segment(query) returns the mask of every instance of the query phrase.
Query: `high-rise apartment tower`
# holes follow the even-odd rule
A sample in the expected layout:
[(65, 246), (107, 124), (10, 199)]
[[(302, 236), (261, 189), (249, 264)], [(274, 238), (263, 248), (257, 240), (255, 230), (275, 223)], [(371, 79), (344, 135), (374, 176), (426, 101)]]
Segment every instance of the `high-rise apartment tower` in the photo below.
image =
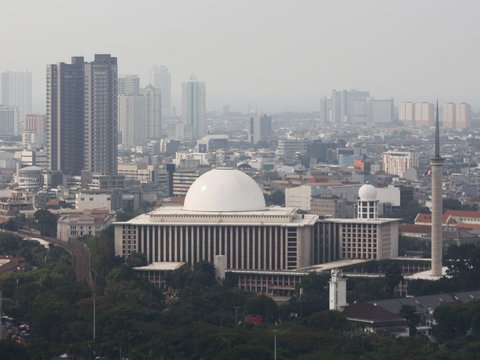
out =
[(31, 73), (26, 71), (22, 72), (16, 72), (9, 71), (1, 73), (1, 93), (0, 104), (4, 105), (17, 107), (20, 125), (22, 127), (26, 115), (32, 112), (32, 77)]
[(84, 62), (83, 57), (73, 57), (71, 64), (61, 63), (47, 66), (47, 144), (49, 168), (53, 170), (57, 170), (67, 175), (79, 175), (84, 170), (99, 174), (116, 174), (117, 168), (117, 60), (109, 55), (103, 54), (96, 54), (93, 63)]
[(250, 116), (249, 138), (249, 142), (256, 144), (261, 141), (265, 142), (267, 144), (271, 143), (272, 137), (272, 117), (266, 114), (262, 116)]
[(162, 116), (170, 116), (172, 111), (171, 94), (171, 74), (166, 66), (163, 65), (159, 66), (153, 66), (150, 72), (150, 84), (157, 89), (159, 89), (161, 94), (162, 112)]
[(205, 109), (206, 93), (205, 82), (199, 81), (193, 76), (187, 81), (183, 82), (182, 87), (182, 120), (185, 125), (191, 128), (192, 135), (190, 140), (195, 141), (201, 138), (205, 135), (206, 128), (205, 119)]

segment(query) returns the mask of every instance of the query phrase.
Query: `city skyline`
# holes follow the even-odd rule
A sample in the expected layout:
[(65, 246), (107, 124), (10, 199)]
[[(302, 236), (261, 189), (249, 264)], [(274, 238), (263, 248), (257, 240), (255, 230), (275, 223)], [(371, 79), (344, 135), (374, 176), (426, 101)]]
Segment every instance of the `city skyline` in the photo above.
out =
[[(11, 15), (2, 21), (0, 36), (5, 50), (0, 61), (0, 71), (31, 71), (33, 79), (33, 112), (44, 112), (45, 90), (43, 84), (45, 65), (74, 55), (87, 56), (93, 53), (114, 53), (119, 58), (119, 74), (138, 74), (146, 87), (152, 65), (165, 64), (172, 75), (172, 102), (178, 111), (181, 99), (181, 82), (194, 72), (209, 85), (208, 109), (217, 109), (228, 103), (234, 111), (246, 111), (249, 102), (258, 104), (259, 112), (318, 110), (318, 99), (329, 95), (332, 89), (351, 89), (368, 90), (377, 98), (395, 98), (396, 102), (434, 100), (471, 103), (475, 112), (480, 104), (475, 97), (475, 80), (480, 74), (475, 62), (475, 45), (480, 35), (475, 17), (480, 5), (473, 1), (452, 2), (422, 1), (383, 2), (379, 1), (356, 2), (352, 1), (326, 2), (303, 1), (301, 7), (292, 2), (278, 1), (225, 3), (217, 0), (155, 3), (143, 1), (134, 5), (124, 2), (103, 1), (95, 4), (96, 13), (92, 16), (89, 4), (66, 4), (57, 0), (48, 0), (40, 3), (28, 1), (32, 16), (24, 11), (25, 4), (10, 3), (1, 7)], [(55, 27), (45, 24), (53, 9), (55, 14)], [(116, 9), (116, 17), (108, 16), (113, 5)], [(135, 49), (125, 45), (135, 38)], [(84, 26), (84, 18), (89, 18), (89, 27)], [(63, 44), (52, 48), (50, 42)], [(33, 32), (40, 41), (32, 41)], [(155, 43), (146, 40), (155, 35)], [(24, 21), (16, 21), (19, 15)]]

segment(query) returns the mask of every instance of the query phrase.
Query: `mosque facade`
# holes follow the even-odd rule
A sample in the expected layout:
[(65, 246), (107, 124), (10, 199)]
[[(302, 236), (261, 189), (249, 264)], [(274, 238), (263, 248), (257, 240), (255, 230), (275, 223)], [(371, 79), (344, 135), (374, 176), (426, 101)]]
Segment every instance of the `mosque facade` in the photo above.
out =
[[(158, 208), (149, 213), (138, 216), (128, 221), (115, 223), (115, 254), (125, 258), (134, 253), (141, 253), (145, 255), (149, 264), (169, 262), (183, 262), (191, 265), (200, 261), (214, 262), (217, 255), (223, 256), (226, 270), (238, 274), (243, 288), (263, 292), (274, 283), (284, 290), (286, 280), (293, 291), (300, 278), (318, 264), (351, 259), (378, 260), (398, 257), (398, 219), (378, 218), (378, 203), (376, 189), (367, 183), (360, 188), (356, 219), (339, 218), (321, 219), (315, 215), (301, 213), (295, 208), (267, 207), (261, 189), (255, 181), (243, 172), (233, 169), (214, 169), (200, 176), (189, 189), (183, 206)], [(260, 290), (255, 288), (259, 284), (263, 284)], [(276, 279), (290, 279), (281, 281)]]

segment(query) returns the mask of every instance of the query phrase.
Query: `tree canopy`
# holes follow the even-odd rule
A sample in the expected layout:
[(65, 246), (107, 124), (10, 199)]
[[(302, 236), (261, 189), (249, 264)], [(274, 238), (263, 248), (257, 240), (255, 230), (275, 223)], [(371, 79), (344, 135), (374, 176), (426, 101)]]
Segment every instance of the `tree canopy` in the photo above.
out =
[[(91, 266), (95, 276), (94, 292), (74, 278), (71, 256), (60, 248), (45, 249), (36, 243), (8, 234), (0, 234), (0, 252), (4, 255), (23, 255), (29, 264), (28, 271), (7, 273), (0, 276), (0, 285), (4, 298), (4, 312), (31, 326), (31, 338), (26, 346), (15, 345), (10, 341), (0, 341), (0, 353), (4, 359), (47, 359), (66, 352), (80, 358), (90, 358), (94, 349), (98, 356), (109, 358), (156, 359), (185, 358), (208, 359), (271, 359), (273, 355), (273, 339), (277, 337), (277, 354), (279, 359), (417, 359), (474, 359), (480, 348), (480, 301), (461, 306), (441, 305), (434, 313), (436, 324), (434, 331), (436, 338), (446, 346), (434, 347), (425, 338), (395, 339), (360, 332), (348, 322), (342, 313), (328, 310), (328, 275), (313, 274), (306, 277), (296, 297), (287, 304), (280, 305), (265, 295), (259, 296), (232, 288), (235, 278), (223, 283), (217, 281), (212, 263), (198, 263), (192, 268), (185, 266), (171, 273), (167, 278), (168, 289), (161, 290), (138, 276), (129, 263), (114, 257), (111, 234), (108, 230), (102, 236), (83, 238), (90, 251)], [(349, 281), (349, 293), (358, 296), (372, 297), (382, 293), (386, 296), (399, 278), (397, 269), (388, 267), (389, 263), (375, 263), (377, 267), (390, 274), (385, 278), (374, 279), (372, 283)], [(459, 276), (467, 276), (468, 281), (460, 286), (477, 286), (469, 270), (477, 268), (476, 258), (479, 254), (471, 247), (450, 250), (446, 257), (451, 260), (452, 284)], [(401, 313), (413, 328), (418, 321), (418, 316), (411, 307), (402, 307)], [(264, 317), (264, 324), (254, 326), (243, 321), (245, 316), (254, 313)], [(94, 301), (96, 309), (96, 343), (92, 342)], [(469, 253), (471, 258), (466, 265), (461, 262)]]
[(44, 209), (40, 209), (35, 212), (33, 217), (34, 217), (35, 226), (37, 230), (39, 230), (41, 235), (45, 236), (56, 237), (57, 233), (57, 216), (52, 213), (48, 210)]

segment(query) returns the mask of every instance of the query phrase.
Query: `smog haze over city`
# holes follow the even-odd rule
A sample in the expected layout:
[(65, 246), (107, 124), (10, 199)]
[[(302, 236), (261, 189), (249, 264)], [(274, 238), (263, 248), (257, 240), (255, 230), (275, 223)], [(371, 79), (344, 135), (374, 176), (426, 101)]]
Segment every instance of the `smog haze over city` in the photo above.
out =
[(163, 1), (87, 0), (78, 2), (59, 0), (2, 1), (0, 32), (2, 51), (0, 69), (14, 71), (29, 70), (33, 75), (33, 110), (44, 112), (45, 86), (45, 64), (67, 61), (74, 55), (89, 57), (95, 53), (110, 53), (118, 57), (119, 74), (138, 74), (145, 86), (148, 81), (148, 71), (153, 64), (165, 64), (172, 74), (173, 106), (180, 106), (181, 82), (193, 74), (206, 82), (208, 87), (207, 108), (213, 110), (229, 103), (234, 111), (248, 111), (248, 102), (257, 103), (259, 111), (314, 111), (318, 109), (318, 98), (330, 94), (331, 88), (368, 90), (378, 98), (393, 98), (397, 101), (431, 101), (435, 99), (471, 103), (475, 111), (480, 104), (475, 96), (480, 71), (477, 46), (480, 40), (480, 24), (477, 18), (480, 8), (479, 1), (397, 0), (335, 1), (235, 0), (231, 1), (213, 0), (167, 0)]
[(480, 344), (480, 101), (478, 97), (480, 26), (480, 1), (474, 0), (2, 0), (0, 6), (0, 360), (155, 360), (164, 359), (263, 360), (292, 359), (461, 360), (478, 358)]

